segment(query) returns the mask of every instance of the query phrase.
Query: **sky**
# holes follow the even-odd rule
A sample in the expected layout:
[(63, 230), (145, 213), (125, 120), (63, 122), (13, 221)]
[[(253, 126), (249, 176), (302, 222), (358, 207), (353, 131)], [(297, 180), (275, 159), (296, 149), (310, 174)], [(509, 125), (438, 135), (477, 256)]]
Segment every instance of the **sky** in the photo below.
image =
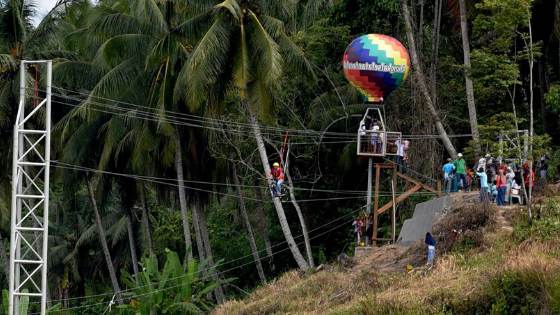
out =
[(39, 24), (43, 17), (53, 8), (57, 1), (58, 0), (36, 0), (34, 1), (37, 6), (37, 13), (35, 17), (33, 19), (33, 23), (35, 26)]
[[(37, 13), (35, 17), (33, 19), (33, 25), (37, 26), (48, 12), (53, 8), (57, 1), (58, 0), (33, 0), (33, 3), (35, 3), (37, 7)], [(92, 3), (97, 3), (97, 0), (93, 0)]]

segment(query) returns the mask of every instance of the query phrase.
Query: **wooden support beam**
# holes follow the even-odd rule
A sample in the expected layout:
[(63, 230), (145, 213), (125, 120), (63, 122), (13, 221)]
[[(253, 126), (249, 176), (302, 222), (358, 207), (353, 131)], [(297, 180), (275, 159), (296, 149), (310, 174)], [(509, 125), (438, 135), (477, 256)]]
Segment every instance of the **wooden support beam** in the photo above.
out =
[[(417, 184), (402, 194), (398, 196), (395, 200), (395, 204), (397, 204), (403, 201), (409, 197), (414, 193), (422, 188), (422, 185), (418, 184)], [(393, 202), (392, 201), (388, 203), (377, 209), (375, 213), (380, 214), (381, 214), (392, 207), (393, 206)]]
[(438, 192), (437, 190), (430, 186), (422, 183), (414, 179), (399, 172), (395, 173), (400, 177), (416, 185), (419, 185), (423, 187), (424, 189), (437, 194)]
[(396, 240), (396, 187), (397, 177), (396, 175), (397, 169), (394, 169), (392, 173), (391, 189), (392, 195), (392, 201), (391, 199), (392, 207), (392, 218), (391, 220), (392, 226), (391, 232), (393, 244)]
[(372, 243), (374, 247), (376, 244), (377, 233), (378, 217), (379, 197), (380, 181), (381, 165), (379, 164), (375, 164), (375, 178), (374, 199), (373, 224), (372, 229)]

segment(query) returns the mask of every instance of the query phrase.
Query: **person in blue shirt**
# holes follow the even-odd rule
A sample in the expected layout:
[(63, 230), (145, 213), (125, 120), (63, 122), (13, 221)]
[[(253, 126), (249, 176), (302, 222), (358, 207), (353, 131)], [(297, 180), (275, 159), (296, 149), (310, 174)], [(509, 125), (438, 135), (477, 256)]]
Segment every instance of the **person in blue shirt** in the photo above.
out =
[(490, 188), (489, 188), (487, 175), (484, 169), (485, 168), (480, 167), (476, 173), (480, 180), (480, 201), (483, 202), (488, 202), (489, 200), (489, 196)]
[(451, 158), (447, 158), (447, 163), (443, 166), (442, 170), (444, 174), (444, 189), (445, 193), (449, 193), (451, 190), (451, 184), (453, 176), (453, 172), (455, 169), (455, 167), (453, 163)]

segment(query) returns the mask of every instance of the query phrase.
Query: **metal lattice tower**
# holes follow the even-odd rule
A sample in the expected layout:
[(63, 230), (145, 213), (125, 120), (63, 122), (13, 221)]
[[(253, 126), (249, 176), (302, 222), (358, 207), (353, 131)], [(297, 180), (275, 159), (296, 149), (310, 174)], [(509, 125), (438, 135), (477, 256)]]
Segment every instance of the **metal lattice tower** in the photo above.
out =
[[(51, 122), (51, 99), (52, 61), (22, 61), (20, 65), (20, 96), (15, 126), (14, 125), (12, 185), (9, 293), (9, 315), (19, 315), (22, 305), (36, 302), (40, 299), (40, 314), (44, 315), (46, 311), (47, 289), (47, 268), (48, 234), (50, 146)], [(38, 73), (41, 69), (45, 75), (45, 98), (38, 99), (39, 83), (35, 83), (35, 96), (32, 102), (26, 103), (26, 98), (32, 95), (27, 71), (33, 69)]]

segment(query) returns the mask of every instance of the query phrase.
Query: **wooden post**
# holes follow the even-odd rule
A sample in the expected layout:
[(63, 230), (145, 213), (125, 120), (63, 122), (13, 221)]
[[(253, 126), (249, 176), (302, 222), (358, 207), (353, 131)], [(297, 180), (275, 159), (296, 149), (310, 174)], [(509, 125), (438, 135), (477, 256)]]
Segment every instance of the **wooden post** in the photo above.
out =
[(376, 170), (375, 179), (374, 203), (373, 219), (372, 234), (372, 242), (373, 246), (376, 246), (377, 235), (378, 215), (379, 199), (380, 177), (381, 167), (380, 163), (375, 165)]
[(366, 246), (369, 246), (369, 236), (367, 232), (367, 228), (369, 227), (371, 212), (372, 206), (371, 208), (372, 190), (372, 184), (373, 162), (373, 158), (370, 157), (368, 160), (368, 174), (367, 195), (367, 204), (366, 208), (367, 214), (365, 225), (366, 229), (365, 242)]
[(397, 175), (396, 177), (397, 168), (395, 168), (393, 172), (392, 183), (391, 181), (392, 199), (392, 242), (395, 243), (396, 239), (396, 196), (395, 198), (396, 192), (396, 185)]

